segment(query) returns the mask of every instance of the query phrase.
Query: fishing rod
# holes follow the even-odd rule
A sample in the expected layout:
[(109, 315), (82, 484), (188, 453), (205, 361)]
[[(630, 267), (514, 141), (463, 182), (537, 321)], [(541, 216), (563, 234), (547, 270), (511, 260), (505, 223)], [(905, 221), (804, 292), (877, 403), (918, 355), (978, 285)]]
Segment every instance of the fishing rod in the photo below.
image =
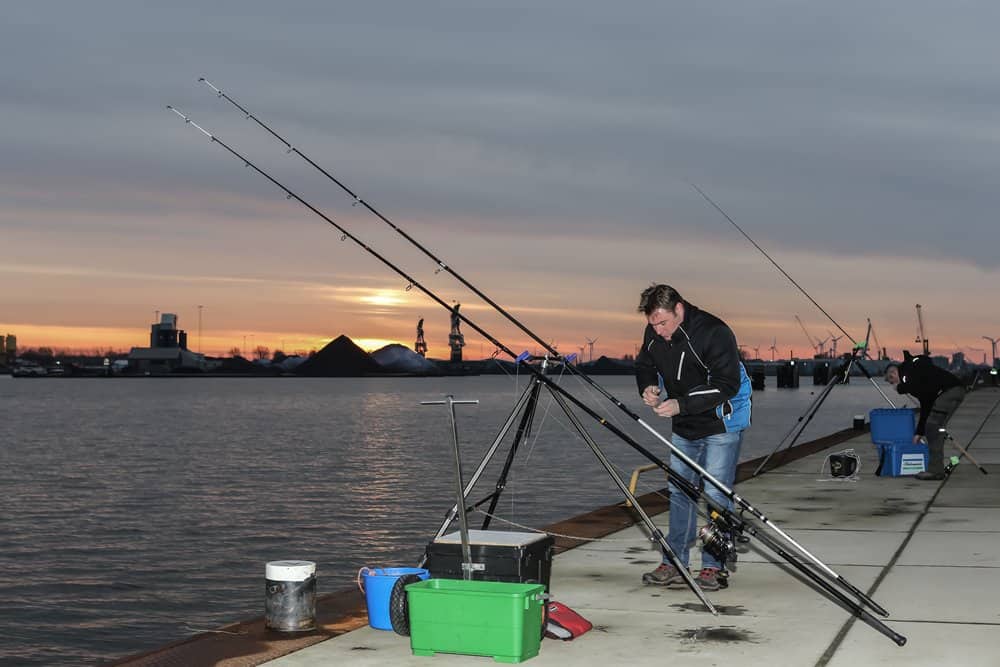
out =
[(352, 206), (360, 205), (381, 220), (427, 256), (437, 265), (436, 273), (444, 270), (502, 315), (556, 358), (562, 358), (560, 354), (548, 343), (534, 333), (500, 305), (478, 289), (441, 259), (375, 208), (371, 203), (361, 197), (344, 183), (306, 155), (281, 135), (222, 90), (203, 77), (199, 77), (199, 82), (203, 83), (214, 91), (218, 97), (225, 100), (244, 113), (246, 118), (253, 121), (286, 147), (286, 153), (293, 153), (297, 155), (335, 184), (353, 199)]
[(714, 201), (696, 184), (690, 183), (693, 188), (730, 223), (756, 248), (800, 291), (854, 344), (858, 344), (856, 340), (793, 278), (757, 243)]
[[(518, 355), (466, 316), (456, 312), (446, 302), (388, 259), (366, 244), (344, 227), (325, 214), (219, 138), (203, 128), (173, 106), (168, 105), (167, 108), (221, 147), (283, 191), (288, 199), (294, 199), (341, 232), (343, 241), (349, 239), (408, 281), (408, 289), (414, 287), (456, 316), (518, 363), (529, 360), (530, 355), (526, 352)], [(633, 495), (603, 455), (597, 448), (594, 452), (605, 469), (636, 509), (654, 540), (658, 542), (665, 555), (681, 574), (687, 585), (713, 615), (719, 615), (717, 611), (668, 544), (662, 532), (641, 508)], [(524, 367), (553, 392), (558, 392), (570, 400), (578, 407), (621, 437), (627, 436), (563, 388), (546, 377), (543, 372), (526, 363)], [(593, 450), (597, 445), (588, 439), (588, 444)]]
[[(690, 183), (693, 188), (730, 223), (779, 270), (782, 274), (818, 308), (852, 343), (855, 347), (860, 344), (794, 279), (758, 244), (713, 200), (696, 184)], [(892, 408), (896, 407), (893, 401), (885, 394), (865, 368), (861, 364), (857, 364), (863, 373)], [(864, 345), (866, 351), (868, 342), (866, 333), (866, 339)]]
[[(777, 526), (762, 513), (709, 473), (618, 399), (577, 367), (566, 364), (571, 373), (582, 379), (669, 448), (669, 450), (726, 496), (730, 501), (755, 515), (809, 560), (818, 566), (830, 577), (861, 598), (881, 615), (889, 615), (885, 610)], [(224, 99), (265, 130), (285, 146), (288, 153), (294, 152), (333, 182), (355, 200), (354, 204), (360, 203), (401, 235), (438, 265), (437, 271), (445, 270), (503, 315), (557, 359), (562, 357), (552, 346), (475, 287), (429, 250), (376, 210), (340, 181), (295, 147), (277, 132), (228, 95), (202, 76), (198, 81), (204, 83), (214, 91), (218, 97)], [(606, 426), (604, 419), (592, 414), (601, 423)], [(849, 334), (843, 332), (853, 341)]]

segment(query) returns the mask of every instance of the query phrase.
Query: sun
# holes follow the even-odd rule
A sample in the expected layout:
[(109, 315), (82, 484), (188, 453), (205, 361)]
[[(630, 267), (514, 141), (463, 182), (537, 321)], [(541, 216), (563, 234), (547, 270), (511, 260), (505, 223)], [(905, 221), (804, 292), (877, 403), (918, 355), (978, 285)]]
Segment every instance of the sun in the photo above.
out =
[(395, 306), (402, 304), (404, 300), (389, 290), (380, 290), (371, 294), (362, 296), (358, 299), (363, 303), (376, 306), (388, 307)]

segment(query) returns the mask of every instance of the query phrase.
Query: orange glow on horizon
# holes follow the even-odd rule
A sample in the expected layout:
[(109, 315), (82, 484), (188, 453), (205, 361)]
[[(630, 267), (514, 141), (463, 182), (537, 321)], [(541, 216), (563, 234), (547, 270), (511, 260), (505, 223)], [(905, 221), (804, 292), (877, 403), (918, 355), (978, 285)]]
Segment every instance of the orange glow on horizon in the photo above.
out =
[[(57, 352), (80, 354), (103, 354), (109, 351), (127, 353), (133, 347), (149, 346), (149, 329), (84, 326), (38, 325), (0, 322), (0, 334), (16, 335), (18, 351), (48, 347)], [(319, 351), (337, 336), (318, 336), (311, 332), (275, 332), (261, 331), (251, 334), (240, 332), (214, 330), (200, 341), (202, 352), (209, 356), (229, 356), (234, 349), (249, 358), (255, 347), (266, 347), (271, 353), (280, 350), (289, 355)], [(635, 356), (641, 329), (634, 340), (619, 336), (599, 340), (593, 351), (593, 360), (603, 356), (621, 358), (627, 355)], [(372, 336), (356, 337), (344, 332), (356, 344), (369, 353), (390, 344), (399, 344), (411, 349), (412, 342), (402, 341), (397, 338)], [(474, 334), (466, 337), (465, 359), (490, 358), (494, 348), (490, 342), (481, 340)], [(783, 345), (779, 337), (774, 359), (788, 359), (790, 351), (796, 358), (811, 358), (814, 351), (800, 344)], [(585, 345), (556, 344), (558, 351), (564, 354), (576, 353), (583, 361), (590, 361), (590, 349)], [(527, 350), (535, 354), (544, 353), (536, 342), (524, 340), (502, 341), (516, 352)], [(914, 351), (919, 347), (908, 341), (888, 341), (890, 356), (901, 356), (898, 350), (907, 349)], [(432, 358), (447, 358), (449, 353), (447, 344), (431, 344), (428, 356)], [(757, 343), (761, 360), (771, 360), (770, 340)], [(188, 330), (188, 350), (199, 351), (198, 333)], [(932, 348), (932, 354), (948, 356), (957, 351), (945, 346), (937, 349)], [(752, 359), (756, 357), (753, 344), (746, 343), (741, 346), (745, 354)], [(850, 344), (846, 347), (838, 347), (838, 355), (850, 351)], [(978, 356), (967, 351), (966, 357), (977, 362)], [(875, 357), (878, 351), (871, 349), (870, 356)], [(500, 358), (508, 356), (501, 353)]]

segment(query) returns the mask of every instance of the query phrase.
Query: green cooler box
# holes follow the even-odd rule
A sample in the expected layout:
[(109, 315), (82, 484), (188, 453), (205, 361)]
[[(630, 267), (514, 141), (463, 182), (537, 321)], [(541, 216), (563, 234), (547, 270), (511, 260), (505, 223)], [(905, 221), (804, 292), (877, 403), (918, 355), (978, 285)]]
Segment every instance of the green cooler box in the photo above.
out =
[(406, 589), (409, 616), (411, 649), (414, 655), (429, 656), (438, 653), (452, 653), (492, 657), (499, 663), (518, 663), (537, 655), (539, 651), (545, 590), (543, 584), (532, 584), (450, 579), (430, 579), (408, 585)]

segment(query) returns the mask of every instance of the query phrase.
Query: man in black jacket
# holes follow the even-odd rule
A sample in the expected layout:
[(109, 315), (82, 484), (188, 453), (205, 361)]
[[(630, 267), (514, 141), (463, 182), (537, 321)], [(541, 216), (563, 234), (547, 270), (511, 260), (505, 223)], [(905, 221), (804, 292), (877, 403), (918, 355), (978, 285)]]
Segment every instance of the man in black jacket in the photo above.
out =
[(928, 469), (915, 475), (919, 480), (941, 480), (945, 478), (944, 453), (945, 426), (964, 399), (965, 391), (960, 380), (950, 372), (933, 364), (927, 355), (912, 356), (905, 350), (903, 364), (891, 364), (886, 368), (885, 379), (896, 387), (898, 393), (911, 395), (920, 402), (920, 417), (915, 430), (914, 444), (926, 438), (929, 447)]
[[(674, 446), (728, 488), (732, 488), (744, 428), (749, 424), (749, 404), (745, 411), (745, 422), (727, 425), (727, 417), (733, 413), (731, 402), (741, 388), (740, 358), (735, 336), (723, 321), (685, 301), (672, 287), (660, 284), (643, 290), (638, 309), (647, 319), (642, 348), (636, 358), (637, 385), (643, 400), (658, 416), (672, 418)], [(686, 568), (689, 562), (689, 551), (696, 539), (697, 506), (671, 483), (668, 544)], [(707, 552), (702, 551), (702, 568), (696, 580), (704, 590), (717, 590), (726, 583), (720, 576), (726, 565)], [(645, 583), (672, 586), (683, 585), (682, 575), (664, 558), (663, 564), (642, 576)], [(697, 487), (700, 481), (698, 473), (672, 454), (670, 466)], [(705, 493), (720, 506), (731, 507), (729, 499), (711, 484), (705, 484)]]

